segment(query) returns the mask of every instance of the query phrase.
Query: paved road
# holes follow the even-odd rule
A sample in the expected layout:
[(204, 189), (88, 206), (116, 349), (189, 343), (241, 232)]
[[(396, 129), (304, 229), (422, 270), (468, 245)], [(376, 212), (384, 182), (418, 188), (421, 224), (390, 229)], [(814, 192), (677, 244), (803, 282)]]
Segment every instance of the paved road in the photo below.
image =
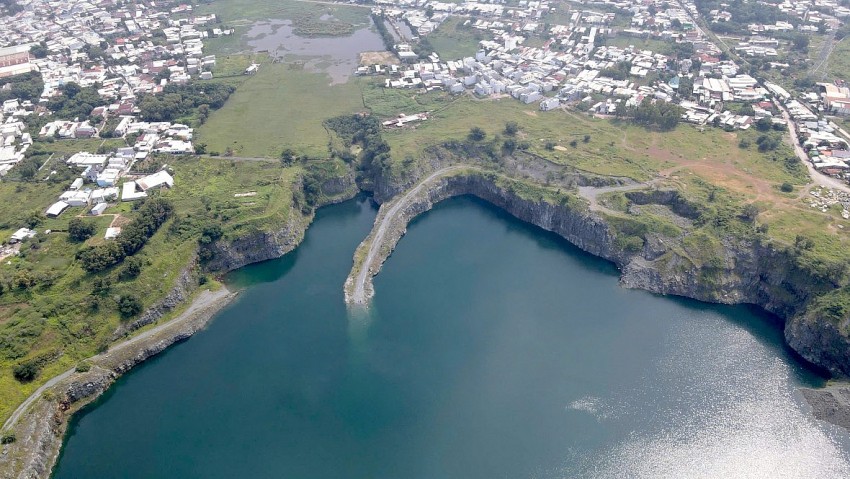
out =
[[(174, 320), (163, 323), (115, 346), (105, 353), (97, 355), (89, 359), (94, 362), (105, 355), (121, 351), (126, 348), (150, 337), (191, 317), (197, 312), (206, 308), (232, 293), (227, 288), (223, 287), (214, 292), (207, 290), (200, 293), (187, 310)], [(35, 391), (22, 403), (16, 409), (3, 425), (3, 431), (12, 428), (33, 403), (40, 398), (45, 391), (71, 376), (75, 371), (74, 367), (49, 380)]]
[(813, 182), (818, 185), (850, 193), (850, 186), (842, 181), (823, 174), (816, 170), (813, 165), (809, 160), (808, 156), (800, 145), (796, 130), (796, 126), (785, 107), (774, 99), (774, 103), (780, 111), (787, 124), (791, 143), (796, 155), (807, 169), (810, 177)]
[(420, 182), (401, 197), (381, 216), (377, 220), (373, 229), (375, 233), (371, 241), (366, 257), (361, 265), (360, 270), (356, 278), (349, 301), (354, 304), (366, 305), (368, 299), (365, 290), (365, 285), (370, 276), (371, 266), (380, 251), (387, 231), (402, 209), (408, 206), (425, 185), (433, 180), (450, 172), (461, 169), (469, 169), (465, 166), (450, 166), (436, 171)]

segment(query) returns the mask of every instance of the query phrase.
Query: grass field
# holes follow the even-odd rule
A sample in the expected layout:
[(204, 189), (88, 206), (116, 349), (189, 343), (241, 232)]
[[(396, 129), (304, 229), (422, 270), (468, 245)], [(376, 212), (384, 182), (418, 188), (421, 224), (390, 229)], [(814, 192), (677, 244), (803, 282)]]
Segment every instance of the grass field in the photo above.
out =
[(435, 31), (427, 36), (428, 41), (443, 61), (450, 60), (455, 60), (474, 55), (479, 50), (479, 41), (486, 38), (483, 33), (470, 27), (464, 27), (463, 24), (468, 18), (453, 16), (447, 20)]
[(315, 157), (327, 156), (328, 134), (322, 123), (325, 119), (339, 115), (364, 110), (359, 87), (354, 79), (344, 84), (329, 86), (330, 81), (327, 75), (307, 72), (290, 65), (264, 63), (258, 73), (242, 84), (223, 107), (211, 114), (209, 119), (198, 131), (198, 140), (207, 144), (207, 151), (224, 153), (230, 148), (234, 156), (251, 157), (278, 157), (284, 148), (291, 148), (300, 154)]
[(839, 79), (847, 81), (850, 80), (850, 39), (845, 38), (835, 46), (828, 60), (827, 69), (827, 80), (833, 80)]
[(659, 40), (648, 38), (641, 38), (625, 36), (618, 36), (605, 39), (605, 45), (623, 48), (630, 46), (630, 45), (639, 50), (649, 50), (653, 52), (667, 55), (672, 53), (671, 43)]

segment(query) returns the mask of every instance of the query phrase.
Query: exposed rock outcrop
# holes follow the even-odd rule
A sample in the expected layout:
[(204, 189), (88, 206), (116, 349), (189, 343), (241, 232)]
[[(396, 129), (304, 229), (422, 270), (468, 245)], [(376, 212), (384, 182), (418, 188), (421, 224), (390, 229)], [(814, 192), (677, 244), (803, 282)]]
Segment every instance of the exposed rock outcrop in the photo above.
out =
[(207, 293), (179, 318), (165, 324), (160, 328), (148, 331), (135, 338), (91, 359), (91, 369), (85, 372), (67, 373), (28, 408), (15, 425), (17, 441), (7, 447), (6, 455), (0, 456), (0, 473), (3, 477), (34, 478), (48, 477), (58, 457), (70, 416), (95, 399), (108, 389), (118, 377), (149, 358), (163, 351), (176, 342), (185, 340), (204, 327), (217, 311), (235, 297), (235, 293), (223, 289), (214, 293)]
[[(640, 251), (628, 251), (617, 242), (617, 233), (604, 216), (569, 203), (557, 204), (540, 198), (531, 199), (498, 184), (496, 175), (479, 172), (470, 172), (462, 174), (451, 174), (435, 182), (399, 213), (399, 217), (386, 237), (381, 256), (369, 266), (375, 275), (404, 232), (408, 222), (440, 201), (454, 196), (473, 195), (495, 205), (522, 220), (558, 234), (584, 251), (614, 262), (621, 271), (621, 282), (626, 287), (643, 289), (654, 293), (676, 295), (713, 303), (734, 304), (746, 303), (757, 305), (785, 320), (785, 334), (788, 344), (805, 359), (839, 377), (850, 377), (850, 340), (837, 326), (823, 319), (804, 314), (811, 299), (835, 287), (798, 265), (797, 261), (787, 249), (759, 241), (728, 238), (722, 240), (711, 261), (697, 263), (684, 253), (680, 240), (648, 234)], [(699, 213), (694, 206), (668, 192), (630, 192), (641, 203), (664, 203), (686, 215), (696, 217)], [(394, 193), (396, 188), (381, 192), (383, 198)]]

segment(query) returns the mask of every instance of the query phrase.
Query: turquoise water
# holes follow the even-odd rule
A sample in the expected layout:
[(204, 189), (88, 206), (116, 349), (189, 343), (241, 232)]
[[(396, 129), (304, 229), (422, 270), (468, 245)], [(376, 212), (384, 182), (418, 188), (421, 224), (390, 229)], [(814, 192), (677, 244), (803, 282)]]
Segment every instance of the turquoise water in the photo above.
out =
[(476, 199), (451, 199), (414, 221), (375, 281), (376, 296), (369, 312), (347, 312), (341, 293), (355, 247), (370, 230), (376, 210), (363, 198), (320, 210), (301, 247), (283, 258), (244, 268), (229, 277), (244, 293), (202, 332), (129, 373), (89, 409), (74, 418), (55, 478), (123, 477), (464, 478), (669, 477), (850, 477), (848, 435), (811, 419), (794, 388), (823, 382), (792, 358), (771, 318), (744, 307), (721, 307), (620, 288), (614, 266), (584, 254), (550, 234), (520, 222)]

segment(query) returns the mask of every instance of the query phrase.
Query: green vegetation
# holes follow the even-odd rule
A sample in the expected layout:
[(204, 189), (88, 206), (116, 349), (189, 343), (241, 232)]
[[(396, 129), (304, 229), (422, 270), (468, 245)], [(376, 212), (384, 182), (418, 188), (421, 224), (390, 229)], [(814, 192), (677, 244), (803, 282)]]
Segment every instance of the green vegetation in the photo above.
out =
[(649, 50), (653, 52), (668, 55), (675, 53), (672, 47), (673, 43), (651, 38), (645, 38), (626, 36), (617, 36), (604, 39), (604, 45), (613, 46), (621, 48), (625, 48), (632, 46), (638, 50)]
[(84, 221), (79, 218), (74, 218), (69, 221), (68, 230), (69, 240), (77, 242), (82, 242), (93, 236), (96, 231), (96, 224), (92, 221)]
[(222, 107), (235, 88), (228, 84), (208, 82), (195, 82), (184, 85), (168, 84), (159, 95), (145, 95), (140, 98), (138, 105), (141, 111), (141, 117), (146, 121), (158, 122), (163, 121), (183, 121), (189, 123), (192, 115), (194, 115), (197, 123), (204, 124), (211, 111)]
[(735, 0), (725, 3), (720, 0), (696, 0), (695, 4), (701, 15), (706, 19), (710, 18), (710, 11), (714, 10), (731, 12), (732, 18), (729, 22), (722, 21), (711, 23), (712, 30), (720, 34), (749, 34), (748, 25), (753, 23), (774, 24), (778, 21), (785, 21), (796, 25), (800, 20), (783, 12), (776, 6), (764, 2), (760, 3)]
[(385, 22), (385, 18), (381, 15), (373, 13), (371, 16), (372, 21), (378, 33), (381, 37), (384, 44), (385, 49), (390, 52), (395, 52), (395, 42), (394, 38), (387, 28)]
[(0, 79), (0, 103), (4, 102), (11, 99), (18, 99), (24, 101), (30, 101), (37, 102), (43, 90), (44, 84), (40, 72), (31, 72)]
[(323, 74), (311, 73), (290, 65), (267, 63), (262, 66), (258, 73), (239, 87), (224, 106), (210, 115), (208, 120), (198, 131), (198, 140), (207, 144), (207, 151), (213, 154), (221, 154), (242, 157), (258, 157), (277, 158), (284, 148), (291, 148), (300, 155), (315, 158), (326, 157), (329, 135), (321, 123), (326, 119), (343, 114), (355, 112), (364, 109), (357, 83), (353, 80), (341, 85), (329, 85), (329, 78)]
[(161, 198), (151, 198), (135, 204), (140, 205), (137, 211), (137, 217), (129, 224), (123, 228), (120, 236), (114, 241), (84, 249), (77, 253), (77, 258), (80, 262), (83, 269), (90, 273), (99, 272), (123, 261), (126, 257), (136, 254), (169, 218), (173, 212), (173, 207), (168, 201)]
[[(293, 189), (306, 167), (298, 164), (285, 168), (277, 161), (239, 162), (188, 157), (168, 159), (175, 178), (175, 187), (149, 199), (145, 205), (119, 203), (106, 212), (120, 215), (118, 222), (128, 235), (126, 241), (104, 241), (103, 232), (115, 218), (108, 215), (91, 219), (76, 218), (83, 208), (71, 208), (58, 218), (46, 218), (42, 213), (66, 187), (69, 182), (0, 182), (0, 239), (4, 240), (19, 227), (36, 227), (38, 234), (22, 243), (20, 255), (3, 259), (0, 271), (0, 420), (45, 380), (75, 365), (109, 345), (117, 328), (166, 295), (199, 246), (199, 238), (219, 230), (222, 237), (275, 228), (290, 221)], [(92, 273), (86, 271), (76, 255), (122, 244), (140, 248), (121, 263)], [(336, 162), (323, 161), (307, 167), (313, 172), (313, 181), (321, 185), (326, 175), (343, 175)], [(171, 203), (173, 211), (157, 230), (145, 218), (153, 204)], [(101, 141), (66, 140), (41, 145), (65, 151), (93, 150)], [(71, 232), (90, 234), (89, 225), (94, 225), (95, 233), (79, 243), (71, 239)], [(256, 192), (255, 196), (233, 197), (237, 193)], [(299, 209), (295, 218), (297, 225), (301, 218)], [(135, 236), (142, 244), (130, 242)]]
[(850, 40), (846, 39), (837, 43), (829, 58), (826, 66), (827, 76), (830, 80), (838, 79), (845, 80), (850, 79)]
[(100, 96), (94, 87), (81, 88), (78, 84), (72, 82), (66, 84), (61, 87), (62, 95), (53, 98), (48, 102), (47, 107), (54, 113), (57, 118), (64, 119), (73, 119), (78, 118), (82, 120), (90, 119), (91, 112), (96, 107), (104, 104), (104, 100)]
[(468, 19), (464, 17), (458, 17), (452, 16), (427, 37), (430, 45), (433, 50), (438, 53), (442, 60), (455, 60), (475, 55), (479, 48), (479, 42), (485, 38), (482, 32), (464, 24)]

